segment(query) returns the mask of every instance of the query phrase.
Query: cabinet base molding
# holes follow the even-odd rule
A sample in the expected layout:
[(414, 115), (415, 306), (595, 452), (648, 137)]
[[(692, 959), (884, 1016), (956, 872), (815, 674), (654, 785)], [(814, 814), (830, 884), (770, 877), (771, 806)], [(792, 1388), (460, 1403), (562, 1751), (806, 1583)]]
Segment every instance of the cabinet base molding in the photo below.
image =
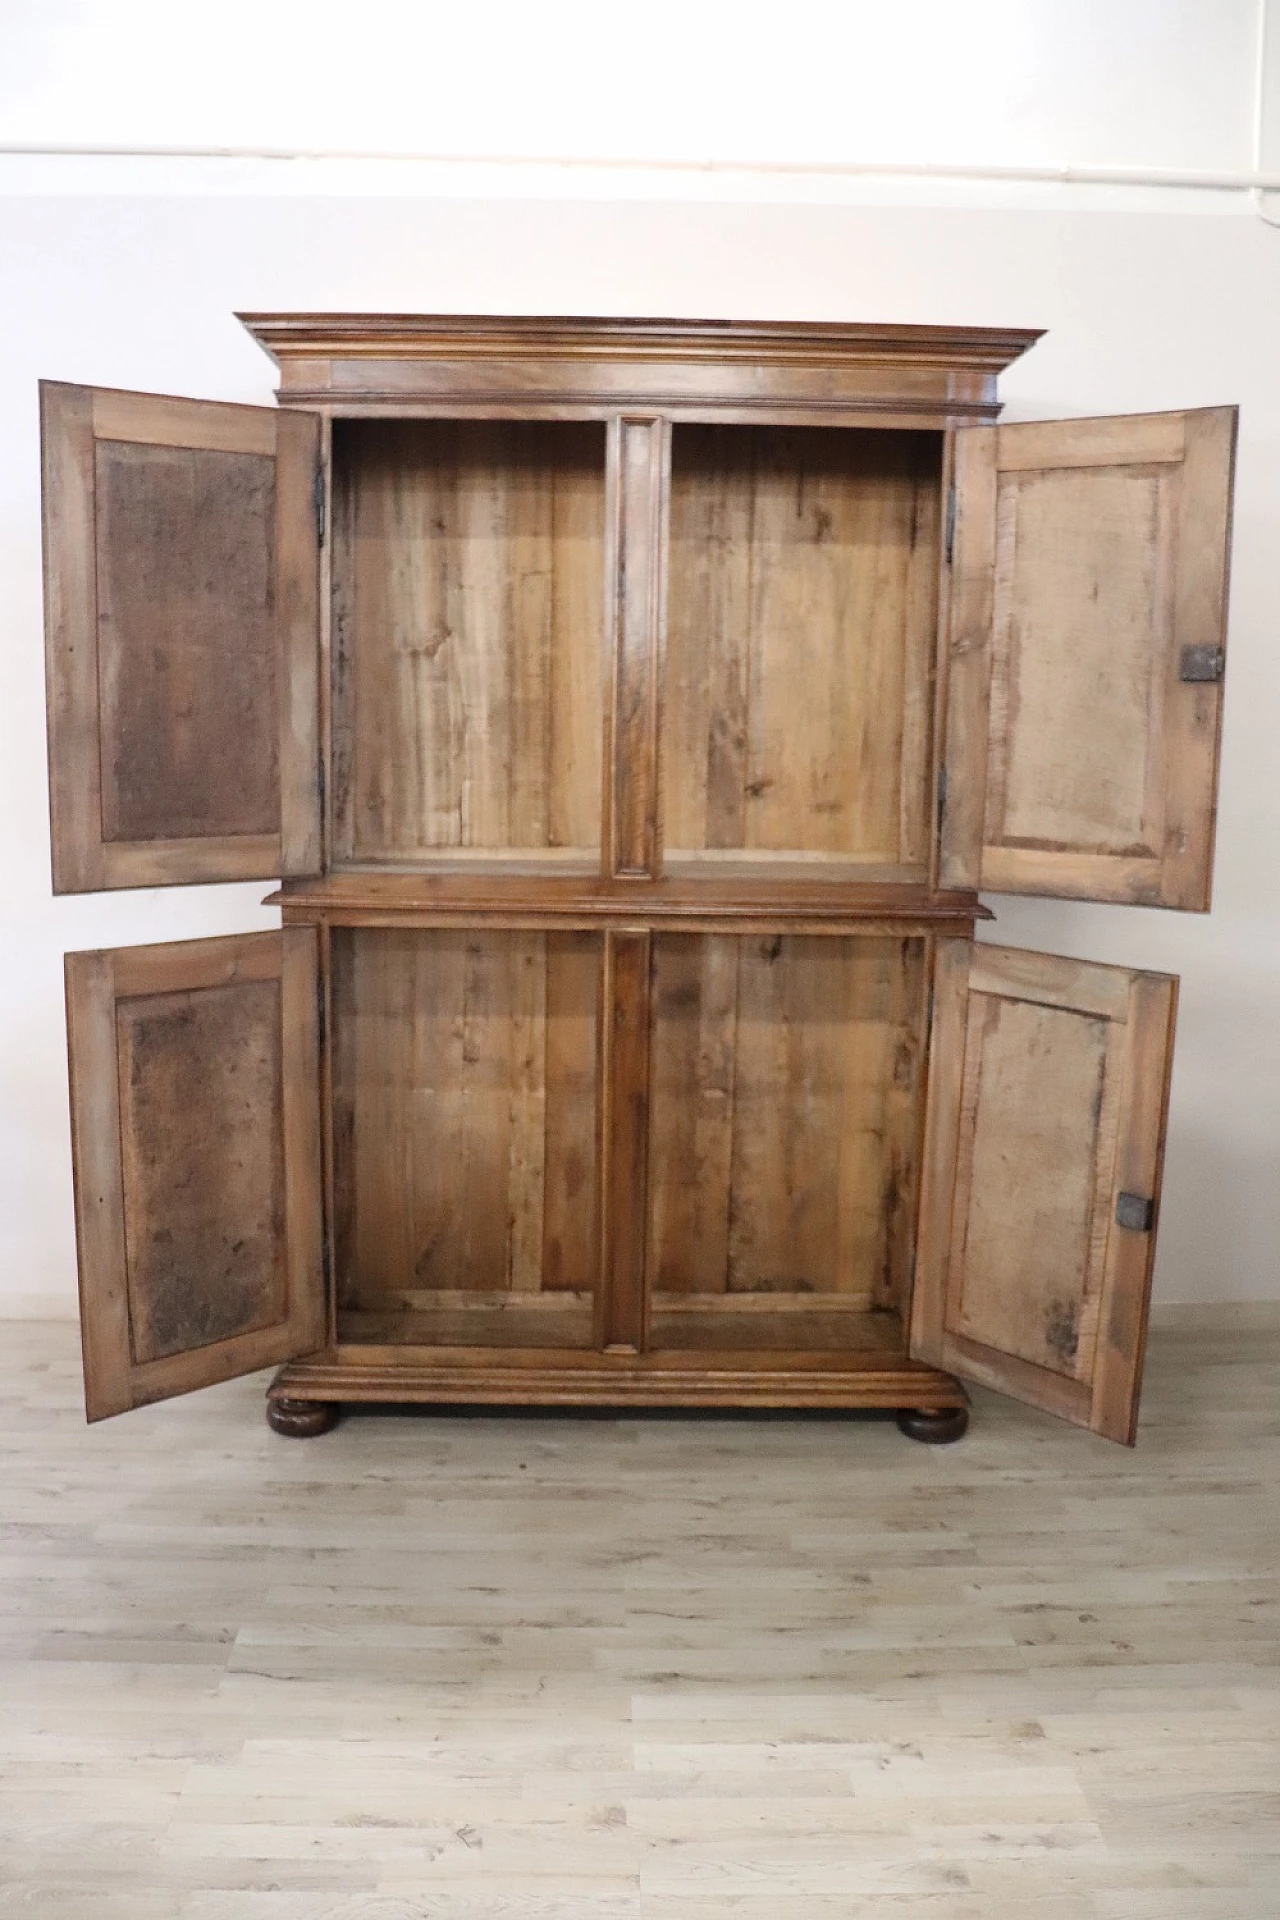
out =
[[(907, 1358), (876, 1353), (712, 1354), (671, 1352), (630, 1354), (411, 1348), (397, 1348), (335, 1347), (285, 1365), (269, 1388), (268, 1418), (275, 1431), (303, 1435), (332, 1426), (340, 1403), (504, 1405), (664, 1408), (880, 1409), (899, 1412), (900, 1420), (962, 1422), (955, 1432), (915, 1434), (918, 1438), (959, 1438), (968, 1419), (965, 1389), (953, 1377)], [(292, 1423), (296, 1419), (318, 1418), (315, 1427)]]

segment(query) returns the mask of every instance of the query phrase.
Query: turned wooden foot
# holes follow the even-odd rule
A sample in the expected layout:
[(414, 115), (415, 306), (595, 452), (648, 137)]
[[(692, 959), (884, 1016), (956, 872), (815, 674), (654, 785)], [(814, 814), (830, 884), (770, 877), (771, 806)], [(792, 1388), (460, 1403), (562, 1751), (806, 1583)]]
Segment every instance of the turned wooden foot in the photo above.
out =
[(900, 1409), (896, 1415), (900, 1430), (909, 1437), (922, 1443), (943, 1444), (958, 1441), (966, 1433), (970, 1414), (965, 1406), (942, 1409)]
[(318, 1436), (328, 1431), (336, 1424), (339, 1414), (339, 1406), (335, 1403), (283, 1397), (274, 1397), (267, 1400), (267, 1421), (272, 1430), (284, 1436), (302, 1438)]

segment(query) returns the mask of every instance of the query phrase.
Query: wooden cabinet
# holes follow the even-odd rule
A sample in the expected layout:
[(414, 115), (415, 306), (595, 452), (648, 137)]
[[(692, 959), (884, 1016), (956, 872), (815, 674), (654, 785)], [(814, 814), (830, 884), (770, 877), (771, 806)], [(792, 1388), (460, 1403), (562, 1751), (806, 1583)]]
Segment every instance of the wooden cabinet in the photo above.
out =
[(281, 368), (280, 408), (266, 410), (48, 385), (42, 390), (53, 875), (57, 891), (281, 876), (282, 932), (67, 957), (67, 987), (87, 1409), (92, 1418), (277, 1361), (270, 1416), (281, 1431), (319, 1431), (342, 1401), (893, 1407), (919, 1437), (955, 1437), (972, 1378), (1121, 1440), (1133, 1440), (1159, 1191), (1176, 981), (976, 943), (980, 888), (1206, 910), (1212, 864), (1235, 411), (997, 426), (996, 375), (1038, 336), (966, 329), (258, 314), (245, 322)]

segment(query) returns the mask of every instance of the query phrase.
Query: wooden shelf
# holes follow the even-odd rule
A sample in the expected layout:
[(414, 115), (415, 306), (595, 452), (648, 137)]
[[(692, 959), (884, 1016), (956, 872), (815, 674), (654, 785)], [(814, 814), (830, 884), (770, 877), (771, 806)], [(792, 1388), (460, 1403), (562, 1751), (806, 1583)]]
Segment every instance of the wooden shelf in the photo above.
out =
[(777, 879), (765, 868), (757, 876), (741, 868), (699, 878), (611, 879), (600, 875), (499, 872), (479, 867), (470, 871), (348, 872), (286, 882), (263, 902), (281, 907), (288, 923), (321, 921), (334, 926), (433, 927), (480, 922), (497, 927), (595, 930), (613, 924), (672, 930), (843, 933), (881, 930), (969, 935), (975, 921), (993, 918), (974, 893), (932, 890), (918, 881)]

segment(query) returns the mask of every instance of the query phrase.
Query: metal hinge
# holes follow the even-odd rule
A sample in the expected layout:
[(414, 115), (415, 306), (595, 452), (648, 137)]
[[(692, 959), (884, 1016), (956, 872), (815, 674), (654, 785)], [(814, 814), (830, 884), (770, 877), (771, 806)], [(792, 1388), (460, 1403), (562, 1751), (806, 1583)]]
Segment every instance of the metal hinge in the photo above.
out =
[(949, 486), (946, 505), (945, 526), (945, 557), (948, 567), (952, 564), (953, 557), (957, 507), (957, 496), (954, 483)]
[(327, 783), (325, 765), (322, 757), (318, 763), (317, 781), (319, 810), (322, 832), (325, 817), (327, 790)]
[(1225, 667), (1225, 654), (1222, 646), (1196, 645), (1182, 649), (1180, 661), (1180, 681), (1188, 683), (1216, 683), (1223, 679)]
[(944, 764), (939, 771), (937, 786), (937, 826), (940, 833), (942, 826), (947, 803), (948, 783), (947, 768)]
[(1115, 1213), (1116, 1222), (1120, 1226), (1139, 1233), (1150, 1233), (1154, 1223), (1154, 1201), (1150, 1198), (1128, 1191), (1121, 1191), (1117, 1199)]
[(927, 1005), (927, 1034), (931, 1036), (934, 1018), (935, 998), (935, 992), (932, 983), (929, 989)]
[(317, 982), (317, 1024), (319, 1047), (323, 1053), (327, 1040), (327, 1016), (325, 986), (322, 976)]
[(313, 485), (313, 501), (316, 525), (317, 542), (320, 547), (324, 545), (326, 526), (326, 493), (324, 469), (322, 464), (318, 464), (315, 470)]

